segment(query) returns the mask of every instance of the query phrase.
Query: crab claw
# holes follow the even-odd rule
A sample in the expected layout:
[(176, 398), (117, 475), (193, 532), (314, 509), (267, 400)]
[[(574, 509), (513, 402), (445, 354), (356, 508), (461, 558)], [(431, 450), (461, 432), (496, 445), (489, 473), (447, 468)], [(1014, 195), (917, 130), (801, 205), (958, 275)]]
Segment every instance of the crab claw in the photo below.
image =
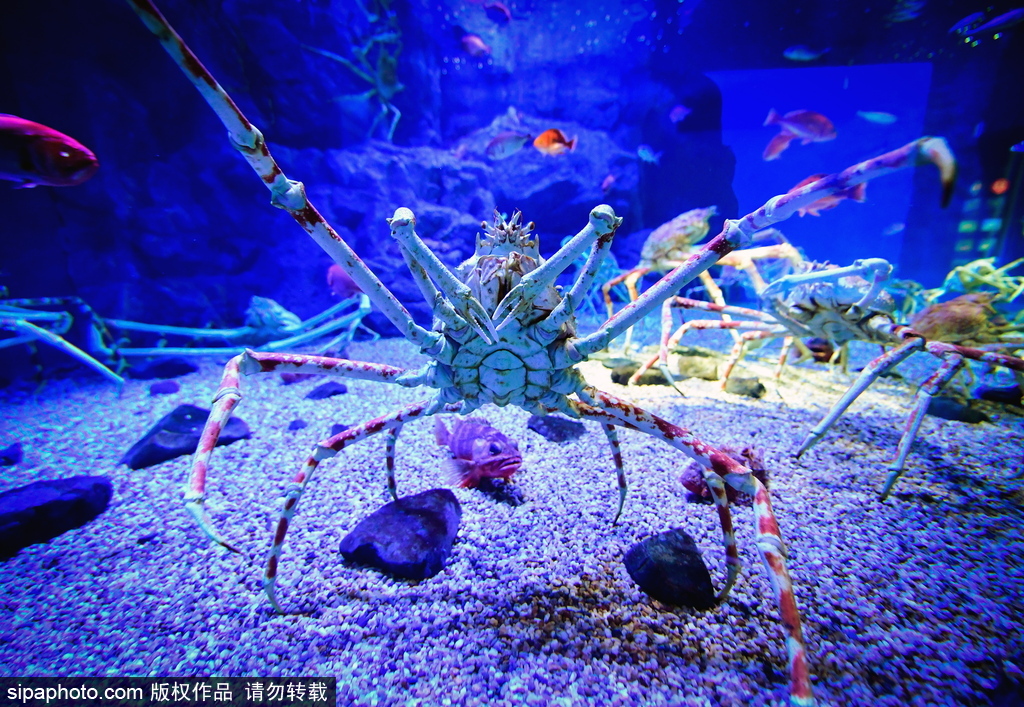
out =
[(922, 140), (920, 147), (921, 154), (929, 161), (935, 164), (939, 169), (942, 188), (941, 206), (945, 208), (950, 203), (957, 174), (957, 162), (946, 140), (938, 137), (930, 137)]

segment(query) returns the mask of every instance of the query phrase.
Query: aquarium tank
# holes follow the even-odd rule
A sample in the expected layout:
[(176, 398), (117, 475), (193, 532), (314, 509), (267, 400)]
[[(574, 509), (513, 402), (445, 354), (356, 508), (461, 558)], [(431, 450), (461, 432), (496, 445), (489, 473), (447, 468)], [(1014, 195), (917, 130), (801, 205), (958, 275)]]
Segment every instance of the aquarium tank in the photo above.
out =
[[(354, 705), (1024, 705), (1024, 523), (1024, 6), (956, 0), (873, 0), (866, 2), (423, 0), (40, 0), (4, 7), (0, 39), (0, 692), (17, 704), (74, 704), (91, 689), (142, 689), (121, 704), (161, 704), (167, 699)], [(47, 694), (65, 677), (84, 692)]]

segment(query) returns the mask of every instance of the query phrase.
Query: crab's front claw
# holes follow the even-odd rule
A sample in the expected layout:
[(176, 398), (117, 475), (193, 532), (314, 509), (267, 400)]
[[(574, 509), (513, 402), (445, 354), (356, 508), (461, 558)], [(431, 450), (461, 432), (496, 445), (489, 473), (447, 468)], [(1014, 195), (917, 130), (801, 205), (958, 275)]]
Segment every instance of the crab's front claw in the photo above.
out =
[(499, 337), (491, 317), (483, 305), (470, 295), (465, 298), (458, 298), (452, 303), (454, 308), (462, 317), (480, 336), (486, 342), (490, 344), (496, 343)]
[(945, 208), (950, 203), (958, 169), (956, 160), (946, 140), (940, 137), (928, 137), (921, 142), (920, 149), (922, 155), (938, 167), (942, 186), (941, 206)]

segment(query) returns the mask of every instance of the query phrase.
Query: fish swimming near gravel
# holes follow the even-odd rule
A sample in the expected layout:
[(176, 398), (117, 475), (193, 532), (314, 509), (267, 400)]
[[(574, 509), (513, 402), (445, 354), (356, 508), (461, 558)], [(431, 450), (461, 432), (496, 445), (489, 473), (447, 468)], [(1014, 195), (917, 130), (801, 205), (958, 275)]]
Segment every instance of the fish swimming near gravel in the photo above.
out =
[(770, 161), (778, 158), (794, 139), (800, 139), (802, 144), (808, 144), (812, 142), (822, 142), (835, 139), (836, 133), (833, 123), (824, 115), (808, 110), (797, 110), (781, 115), (772, 108), (765, 121), (764, 126), (779, 126), (780, 132), (769, 143), (763, 154), (763, 160)]
[(443, 464), (443, 468), (461, 488), (476, 488), (483, 479), (501, 478), (507, 482), (522, 464), (522, 458), (516, 444), (482, 418), (466, 418), (455, 422), (450, 432), (439, 418), (435, 423), (435, 439), (438, 445), (448, 447), (450, 456)]
[(17, 182), (20, 188), (29, 188), (37, 186), (73, 186), (83, 183), (93, 176), (100, 166), (95, 154), (76, 140), (50, 127), (9, 114), (0, 114), (0, 179)]

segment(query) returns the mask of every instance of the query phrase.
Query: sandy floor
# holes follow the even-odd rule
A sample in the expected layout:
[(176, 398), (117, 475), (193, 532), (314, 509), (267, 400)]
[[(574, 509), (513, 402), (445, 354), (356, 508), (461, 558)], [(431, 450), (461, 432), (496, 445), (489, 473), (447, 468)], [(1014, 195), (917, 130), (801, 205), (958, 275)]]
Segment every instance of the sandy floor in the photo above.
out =
[[(180, 505), (188, 458), (133, 472), (117, 463), (123, 452), (160, 417), (184, 401), (206, 407), (220, 375), (212, 364), (182, 380), (181, 393), (151, 399), (146, 382), (129, 382), (121, 396), (103, 382), (52, 381), (35, 394), (0, 390), (0, 447), (19, 439), (26, 449), (24, 463), (0, 470), (0, 489), (74, 474), (103, 474), (115, 482), (110, 510), (89, 524), (5, 562), (0, 597), (0, 675), (271, 675), (338, 676), (339, 704), (378, 705), (627, 705), (758, 705), (786, 703), (785, 650), (768, 582), (753, 545), (749, 509), (735, 511), (744, 572), (726, 604), (708, 612), (669, 608), (637, 590), (620, 561), (626, 549), (641, 538), (680, 525), (697, 539), (717, 583), (724, 577), (719, 527), (712, 507), (685, 503), (677, 474), (687, 461), (681, 454), (638, 433), (620, 433), (631, 489), (621, 522), (611, 526), (617, 496), (610, 452), (596, 423), (579, 442), (556, 445), (526, 429), (526, 412), (488, 407), (481, 413), (520, 444), (525, 464), (515, 480), (529, 502), (514, 509), (473, 490), (455, 490), (463, 508), (462, 524), (451, 562), (438, 576), (420, 583), (397, 581), (340, 563), (338, 543), (357, 521), (384, 503), (383, 439), (372, 439), (323, 464), (293, 524), (282, 561), (280, 597), (292, 616), (272, 613), (259, 588), (263, 565), (283, 488), (312, 446), (335, 422), (356, 423), (426, 396), (426, 392), (349, 380), (349, 395), (318, 402), (303, 397), (319, 380), (284, 387), (277, 376), (247, 378), (239, 411), (255, 437), (216, 451), (211, 472), (210, 505), (220, 529), (246, 552), (233, 555), (206, 543)], [(883, 504), (876, 498), (906, 415), (912, 388), (902, 381), (880, 380), (815, 448), (798, 460), (791, 453), (849, 380), (814, 368), (791, 373), (761, 401), (726, 395), (710, 382), (685, 381), (685, 399), (665, 387), (624, 388), (610, 383), (606, 368), (586, 363), (586, 379), (691, 429), (710, 443), (761, 448), (768, 464), (775, 508), (790, 549), (790, 565), (803, 618), (816, 694), (827, 705), (982, 705), (1004, 659), (1020, 661), (1024, 645), (1024, 482), (1008, 479), (1023, 466), (1024, 418), (990, 406), (993, 423), (976, 425), (927, 418), (893, 498)], [(444, 484), (429, 421), (407, 425), (399, 441), (398, 492), (413, 493)], [(403, 341), (352, 345), (350, 357), (409, 366), (416, 357)], [(770, 379), (767, 360), (748, 369)], [(304, 430), (287, 431), (295, 418), (310, 423)]]

